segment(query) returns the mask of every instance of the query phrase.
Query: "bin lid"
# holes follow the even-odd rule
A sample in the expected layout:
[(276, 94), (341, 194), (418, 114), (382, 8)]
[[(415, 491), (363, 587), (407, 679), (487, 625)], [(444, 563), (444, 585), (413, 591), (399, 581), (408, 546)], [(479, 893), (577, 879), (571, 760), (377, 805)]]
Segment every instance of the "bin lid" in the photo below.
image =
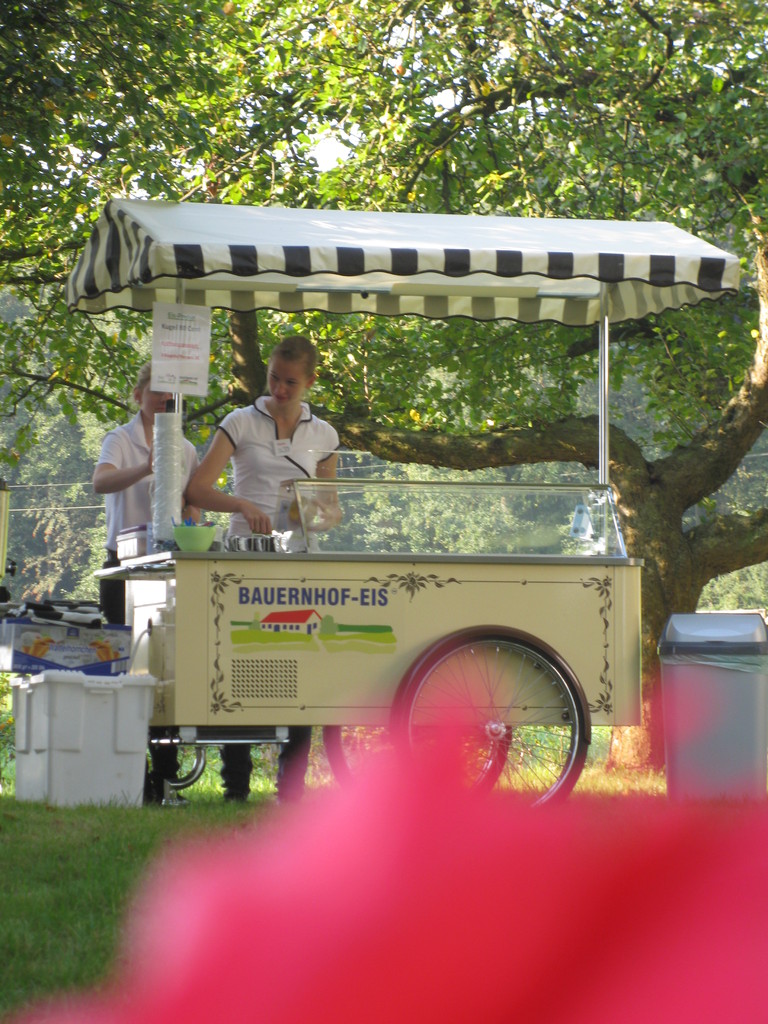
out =
[(699, 612), (674, 614), (669, 617), (661, 636), (658, 648), (659, 654), (692, 653), (696, 652), (748, 654), (768, 653), (768, 630), (763, 616), (756, 612)]

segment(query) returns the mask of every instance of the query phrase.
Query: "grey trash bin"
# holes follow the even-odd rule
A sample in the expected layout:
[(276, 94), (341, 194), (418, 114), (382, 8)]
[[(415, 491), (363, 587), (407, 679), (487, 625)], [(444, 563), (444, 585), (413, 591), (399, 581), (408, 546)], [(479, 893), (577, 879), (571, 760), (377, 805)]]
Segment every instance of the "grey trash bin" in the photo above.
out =
[(665, 728), (665, 744), (668, 796), (672, 799), (766, 799), (768, 764), (768, 631), (761, 614), (748, 612), (673, 614), (668, 620), (658, 646)]

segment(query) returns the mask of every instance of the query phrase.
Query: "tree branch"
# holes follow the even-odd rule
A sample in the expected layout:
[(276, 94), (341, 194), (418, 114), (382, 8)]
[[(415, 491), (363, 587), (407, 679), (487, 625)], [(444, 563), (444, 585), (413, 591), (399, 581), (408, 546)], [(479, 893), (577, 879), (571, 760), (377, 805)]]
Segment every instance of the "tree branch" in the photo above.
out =
[(418, 463), (458, 469), (476, 469), (557, 461), (579, 463), (592, 470), (597, 466), (598, 444), (596, 417), (570, 418), (537, 427), (511, 428), (472, 435), (460, 436), (398, 428), (354, 415), (334, 415), (333, 422), (343, 443), (356, 450), (367, 450), (386, 460)]
[(691, 529), (685, 536), (690, 547), (693, 561), (701, 578), (701, 587), (717, 576), (768, 560), (768, 509), (761, 509), (749, 514), (718, 515)]
[(96, 399), (100, 402), (128, 411), (130, 407), (128, 403), (118, 399), (100, 389), (81, 384), (64, 377), (59, 377), (49, 374), (32, 373), (15, 366), (12, 371), (15, 378), (27, 380), (31, 382), (33, 388), (35, 384), (41, 385), (49, 391), (58, 388), (63, 388), (83, 394)]

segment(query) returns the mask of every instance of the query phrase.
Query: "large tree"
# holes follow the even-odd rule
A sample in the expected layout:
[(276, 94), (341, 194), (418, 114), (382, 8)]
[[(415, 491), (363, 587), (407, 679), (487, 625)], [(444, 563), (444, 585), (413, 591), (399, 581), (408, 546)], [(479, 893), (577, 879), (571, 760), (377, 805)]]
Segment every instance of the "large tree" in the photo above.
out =
[[(27, 315), (3, 314), (3, 410), (40, 408), (54, 396), (71, 417), (82, 408), (120, 415), (147, 324), (119, 314), (92, 320), (64, 313), (60, 286), (102, 203), (113, 194), (203, 201), (669, 220), (744, 255), (745, 285), (739, 298), (624, 327), (613, 334), (613, 386), (637, 397), (612, 430), (611, 475), (630, 552), (644, 558), (644, 630), (649, 708), (655, 693), (655, 642), (669, 612), (692, 610), (709, 579), (768, 558), (764, 488), (747, 509), (732, 510), (716, 497), (760, 437), (768, 414), (768, 253), (765, 236), (767, 182), (762, 141), (768, 134), (765, 74), (768, 15), (762, 2), (596, 0), (334, 3), (328, 0), (238, 3), (88, 0), (62, 5), (41, 1), (6, 5), (0, 36), (0, 172), (4, 215), (0, 229), (0, 282), (12, 286)], [(327, 356), (320, 396), (345, 441), (389, 457), (465, 468), (560, 461), (595, 467), (597, 434), (586, 394), (595, 374), (595, 338), (588, 332), (539, 327), (322, 320), (303, 318)], [(262, 351), (280, 325), (276, 315), (217, 318), (218, 357), (209, 402), (191, 412), (204, 425), (222, 404), (259, 389), (263, 379)], [(317, 164), (317, 142), (327, 135), (348, 145), (347, 157), (329, 168)], [(651, 760), (663, 756), (658, 715), (650, 716)], [(16, 458), (33, 439), (32, 418), (18, 439)]]

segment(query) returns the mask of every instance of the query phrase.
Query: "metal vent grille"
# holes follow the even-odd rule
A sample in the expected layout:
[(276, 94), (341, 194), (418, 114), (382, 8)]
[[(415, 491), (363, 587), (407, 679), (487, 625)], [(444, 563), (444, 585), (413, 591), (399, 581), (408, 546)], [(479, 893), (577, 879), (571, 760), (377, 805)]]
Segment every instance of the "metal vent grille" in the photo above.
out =
[(232, 659), (231, 695), (233, 699), (252, 701), (295, 701), (298, 696), (298, 678), (297, 661), (289, 659), (243, 659)]

